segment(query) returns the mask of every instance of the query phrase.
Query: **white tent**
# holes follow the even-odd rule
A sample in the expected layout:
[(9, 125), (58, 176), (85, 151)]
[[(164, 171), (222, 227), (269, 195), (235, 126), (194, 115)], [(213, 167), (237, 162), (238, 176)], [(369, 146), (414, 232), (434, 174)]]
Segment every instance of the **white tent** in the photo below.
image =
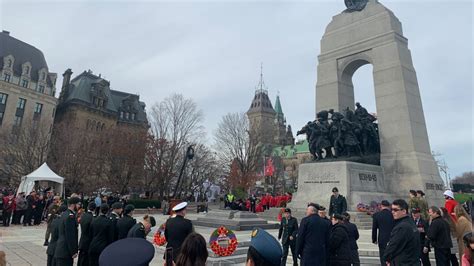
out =
[(24, 192), (28, 195), (33, 189), (36, 181), (50, 181), (55, 182), (60, 184), (60, 189), (57, 190), (62, 194), (63, 192), (63, 186), (64, 178), (59, 176), (51, 170), (45, 162), (37, 169), (28, 175), (22, 177), (22, 180), (16, 193)]

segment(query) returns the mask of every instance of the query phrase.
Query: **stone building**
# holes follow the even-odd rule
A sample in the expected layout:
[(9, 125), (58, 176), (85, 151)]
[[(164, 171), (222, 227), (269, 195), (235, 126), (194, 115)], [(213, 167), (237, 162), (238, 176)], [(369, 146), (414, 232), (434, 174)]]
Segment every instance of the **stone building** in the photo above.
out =
[(20, 177), (31, 172), (44, 162), (48, 150), (57, 102), (55, 95), (57, 74), (50, 72), (42, 51), (31, 45), (15, 38), (7, 31), (1, 31), (0, 36), (0, 184), (17, 185)]
[(141, 101), (138, 95), (111, 89), (110, 81), (105, 79), (89, 70), (81, 73), (72, 79), (72, 69), (67, 69), (63, 75), (62, 89), (59, 98), (54, 125), (52, 147), (48, 161), (65, 179), (66, 192), (71, 191), (79, 191), (92, 192), (101, 187), (106, 186), (116, 192), (125, 193), (131, 183), (143, 174), (147, 132), (149, 127), (145, 110), (145, 103)]
[(35, 126), (40, 123), (49, 128), (53, 125), (54, 116), (57, 100), (55, 97), (57, 74), (49, 72), (48, 66), (42, 52), (35, 47), (11, 36), (8, 31), (1, 31), (0, 37), (0, 133), (4, 134), (18, 131), (21, 127)]
[(247, 113), (250, 125), (250, 137), (257, 143), (264, 145), (265, 149), (264, 153), (267, 155), (271, 155), (271, 149), (276, 146), (284, 146), (293, 144), (295, 140), (291, 131), (291, 126), (286, 124), (286, 119), (283, 113), (279, 96), (276, 97), (275, 108), (273, 106), (268, 94), (263, 78), (263, 74), (261, 72), (259, 83), (256, 88), (254, 97)]

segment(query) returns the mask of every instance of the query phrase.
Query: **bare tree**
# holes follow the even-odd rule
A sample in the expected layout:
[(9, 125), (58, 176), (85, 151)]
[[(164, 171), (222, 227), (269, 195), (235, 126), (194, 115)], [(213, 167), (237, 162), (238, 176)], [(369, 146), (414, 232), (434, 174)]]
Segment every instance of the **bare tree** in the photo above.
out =
[(174, 94), (158, 103), (152, 107), (149, 119), (151, 126), (151, 133), (148, 138), (146, 165), (146, 183), (151, 190), (158, 191), (160, 198), (164, 196), (169, 196), (171, 191), (172, 184), (176, 181), (178, 170), (184, 157), (187, 146), (197, 142), (204, 134), (202, 125), (203, 117), (202, 111), (198, 109), (197, 105), (193, 100), (184, 98), (181, 94)]
[(12, 132), (3, 131), (0, 137), (0, 167), (1, 175), (5, 175), (10, 177), (8, 182), (12, 185), (18, 185), (21, 177), (32, 172), (45, 162), (48, 152), (50, 142), (49, 125), (42, 124), (40, 121), (31, 125), (25, 125), (21, 127), (14, 127)]
[(240, 180), (239, 185), (241, 188), (248, 189), (252, 184), (256, 177), (257, 169), (262, 159), (263, 152), (262, 154), (263, 147), (255, 140), (250, 137), (249, 122), (247, 116), (243, 113), (229, 113), (222, 118), (214, 135), (215, 144), (215, 149), (220, 163), (228, 175), (231, 173), (231, 166), (233, 162), (237, 169), (237, 173)]

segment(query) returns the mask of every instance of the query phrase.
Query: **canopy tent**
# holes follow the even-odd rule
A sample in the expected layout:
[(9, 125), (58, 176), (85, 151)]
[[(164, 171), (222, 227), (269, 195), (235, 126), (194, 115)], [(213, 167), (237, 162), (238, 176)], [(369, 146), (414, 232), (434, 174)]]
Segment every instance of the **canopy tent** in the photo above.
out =
[(60, 189), (58, 190), (62, 195), (63, 191), (63, 186), (64, 178), (59, 176), (51, 170), (45, 162), (37, 169), (31, 173), (23, 177), (21, 182), (18, 188), (17, 193), (24, 192), (28, 195), (33, 189), (36, 181), (50, 181), (55, 182), (60, 184)]

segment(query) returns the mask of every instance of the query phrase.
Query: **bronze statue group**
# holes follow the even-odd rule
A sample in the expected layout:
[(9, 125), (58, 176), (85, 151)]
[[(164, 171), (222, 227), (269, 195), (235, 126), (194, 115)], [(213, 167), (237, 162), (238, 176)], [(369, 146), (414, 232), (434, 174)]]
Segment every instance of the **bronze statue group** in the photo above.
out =
[(327, 158), (340, 157), (363, 156), (380, 152), (378, 125), (376, 122), (377, 118), (366, 110), (360, 103), (356, 103), (356, 111), (351, 111), (348, 106), (344, 111), (344, 114), (337, 112), (332, 109), (327, 110), (323, 110), (317, 113), (317, 118), (314, 122), (309, 121), (302, 129), (297, 132), (297, 135), (306, 134), (310, 152), (313, 156), (314, 160), (319, 160)]

